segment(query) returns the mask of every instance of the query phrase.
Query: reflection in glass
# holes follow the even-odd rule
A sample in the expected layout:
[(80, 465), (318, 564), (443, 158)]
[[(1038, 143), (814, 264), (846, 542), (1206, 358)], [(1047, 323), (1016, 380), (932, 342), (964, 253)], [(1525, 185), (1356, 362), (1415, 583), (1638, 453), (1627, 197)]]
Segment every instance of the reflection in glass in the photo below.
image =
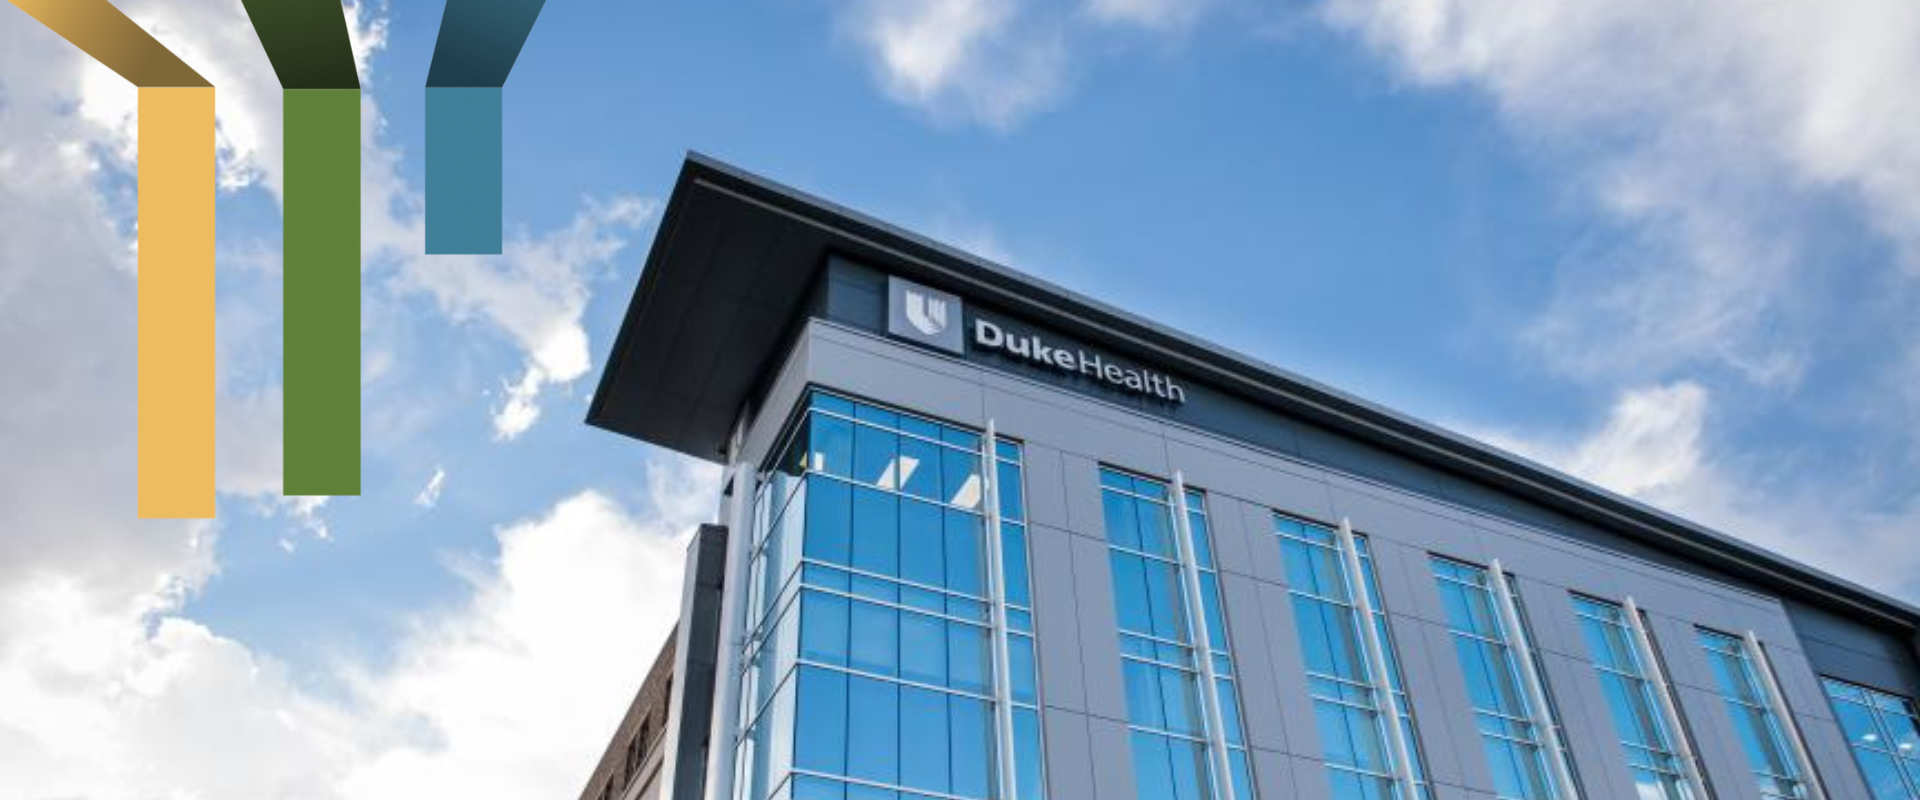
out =
[(1767, 702), (1753, 664), (1741, 638), (1697, 628), (1698, 640), (1705, 651), (1714, 681), (1730, 715), (1736, 737), (1762, 794), (1766, 797), (1799, 800), (1806, 796), (1799, 767), (1790, 755), (1785, 735)]
[(1920, 720), (1910, 699), (1827, 678), (1824, 686), (1874, 800), (1920, 800)]
[(1650, 672), (1658, 666), (1645, 664), (1633, 644), (1633, 633), (1623, 607), (1576, 595), (1573, 604), (1617, 734), (1628, 758), (1628, 764), (1639, 800), (1690, 800), (1692, 795), (1672, 737), (1681, 733), (1668, 730), (1661, 715)]
[(1534, 710), (1522, 691), (1520, 668), (1507, 631), (1498, 618), (1489, 576), (1484, 568), (1436, 557), (1431, 562), (1459, 664), (1463, 673), (1485, 756), (1493, 776), (1496, 796), (1513, 800), (1552, 800), (1560, 795), (1550, 778), (1540, 734), (1533, 722)]
[[(1216, 795), (1201, 679), (1174, 522), (1174, 510), (1166, 483), (1103, 468), (1100, 473), (1102, 501), (1122, 653), (1122, 672), (1128, 707), (1136, 788), (1141, 800), (1215, 800)], [(1200, 621), (1207, 626), (1229, 756), (1236, 798), (1254, 800), (1245, 756), (1227, 634), (1223, 624), (1202, 493), (1189, 490), (1186, 498), (1196, 564), (1202, 576)]]
[[(980, 434), (919, 417), (816, 391), (791, 427), (787, 444), (763, 475), (754, 499), (747, 603), (749, 639), (743, 654), (741, 741), (735, 757), (738, 800), (997, 800), (992, 658)], [(997, 441), (994, 473), (1000, 480), (1003, 556), (1011, 635), (1009, 687), (1014, 723), (1014, 800), (1044, 800), (1043, 758), (1032, 629), (1019, 444)]]
[[(1358, 609), (1352, 602), (1349, 578), (1333, 529), (1278, 515), (1274, 517), (1296, 625), (1296, 633), (1305, 663), (1326, 765), (1336, 800), (1387, 800), (1402, 797), (1390, 759), (1384, 710), (1364, 654)], [(1373, 565), (1365, 538), (1356, 536), (1365, 585), (1389, 665), (1388, 685), (1395, 694), (1410, 747), (1415, 741), (1408, 703), (1397, 671), (1391, 667), (1397, 660), (1380, 603)], [(1422, 757), (1415, 746), (1409, 754), (1417, 783), (1424, 775)], [(1425, 794), (1424, 782), (1419, 782), (1421, 796)]]

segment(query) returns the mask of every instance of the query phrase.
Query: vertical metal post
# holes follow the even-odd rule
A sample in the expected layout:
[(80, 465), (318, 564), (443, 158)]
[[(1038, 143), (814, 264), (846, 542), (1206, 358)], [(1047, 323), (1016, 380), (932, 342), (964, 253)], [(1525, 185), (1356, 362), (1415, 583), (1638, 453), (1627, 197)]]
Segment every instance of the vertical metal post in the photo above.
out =
[(990, 418), (986, 425), (981, 468), (983, 514), (988, 561), (991, 644), (994, 677), (993, 681), (996, 749), (995, 753), (997, 800), (1015, 800), (1016, 785), (1010, 655), (1008, 632), (1003, 549), (997, 463), (997, 434), (995, 422)]
[(1204, 617), (1204, 599), (1186, 498), (1186, 490), (1182, 473), (1175, 470), (1172, 483), (1176, 538), (1183, 573), (1190, 641), (1195, 648), (1200, 677), (1204, 684), (1200, 693), (1207, 722), (1209, 745), (1215, 776), (1215, 799), (1220, 800), (1235, 800), (1236, 794), (1225, 730), (1224, 716), (1220, 701), (1209, 632)]
[(1362, 563), (1359, 557), (1357, 542), (1348, 519), (1343, 518), (1338, 528), (1337, 543), (1344, 563), (1350, 600), (1358, 617), (1359, 635), (1368, 664), (1374, 692), (1380, 699), (1376, 709), (1384, 716), (1383, 728), (1397, 781), (1405, 788), (1404, 800), (1418, 800), (1417, 785), (1412, 762), (1411, 747), (1400, 724), (1401, 709), (1392, 685), (1385, 645), (1375, 624), (1375, 610), (1368, 592)]
[(1671, 744), (1681, 762), (1684, 776), (1696, 800), (1708, 800), (1709, 796), (1696, 754), (1692, 747), (1690, 735), (1683, 723), (1664, 664), (1659, 658), (1635, 600), (1630, 595), (1624, 599), (1623, 607), (1635, 649), (1647, 680), (1652, 684), (1657, 705), (1672, 739)]
[(1559, 732), (1550, 713), (1550, 707), (1543, 680), (1539, 673), (1533, 649), (1524, 627), (1511, 588), (1498, 559), (1490, 563), (1489, 574), (1497, 607), (1509, 641), (1509, 648), (1517, 663), (1528, 698), (1532, 722), (1539, 731), (1554, 780), (1566, 793), (1566, 799), (1577, 798), (1580, 794), (1574, 783)]
[(733, 493), (723, 520), (728, 527), (726, 562), (720, 611), (721, 619), (715, 666), (715, 705), (709, 733), (704, 794), (706, 800), (732, 800), (739, 730), (740, 681), (745, 669), (739, 657), (743, 654), (745, 605), (742, 596), (748, 566), (746, 562), (755, 536), (750, 520), (757, 479), (753, 465), (742, 462), (741, 448), (748, 419), (743, 411), (729, 444), (728, 455)]
[(1757, 675), (1775, 715), (1780, 721), (1781, 731), (1789, 741), (1800, 772), (1799, 780), (1806, 789), (1809, 800), (1825, 800), (1826, 796), (1796, 722), (1775, 677), (1771, 663), (1755, 632), (1750, 630), (1745, 633), (1744, 642), (1752, 668)]

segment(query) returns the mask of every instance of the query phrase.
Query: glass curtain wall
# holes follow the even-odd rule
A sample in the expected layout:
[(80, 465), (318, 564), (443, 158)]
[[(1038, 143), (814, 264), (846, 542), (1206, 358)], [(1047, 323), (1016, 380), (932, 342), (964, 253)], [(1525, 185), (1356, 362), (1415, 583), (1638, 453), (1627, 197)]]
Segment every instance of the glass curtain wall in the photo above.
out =
[(1912, 700), (1841, 681), (1827, 677), (1823, 684), (1874, 800), (1920, 800), (1920, 725)]
[[(749, 800), (998, 800), (991, 629), (981, 433), (816, 391), (794, 421), (785, 447), (763, 479), (754, 508), (754, 541), (745, 593), (748, 623), (736, 797)], [(1013, 698), (1017, 800), (1042, 800), (1042, 770), (1019, 445), (1005, 440), (996, 443), (1009, 639), (1009, 694)]]
[(1697, 629), (1698, 641), (1705, 651), (1719, 692), (1732, 719), (1734, 730), (1761, 792), (1765, 797), (1797, 800), (1806, 797), (1806, 787), (1783, 730), (1769, 703), (1741, 638), (1704, 629)]
[(1533, 722), (1534, 711), (1526, 696), (1518, 657), (1497, 611), (1488, 573), (1484, 568), (1436, 557), (1431, 562), (1450, 630), (1498, 797), (1508, 800), (1549, 800), (1560, 797), (1551, 777), (1541, 733)]
[[(1403, 797), (1397, 786), (1383, 720), (1384, 714), (1360, 637), (1359, 612), (1350, 593), (1351, 581), (1338, 545), (1335, 530), (1276, 514), (1273, 521), (1278, 534), (1301, 648), (1334, 800), (1386, 800)], [(1374, 624), (1385, 647), (1389, 685), (1397, 698), (1403, 739), (1408, 743), (1420, 795), (1426, 795), (1423, 766), (1396, 655), (1389, 634), (1366, 539), (1356, 536), (1365, 590), (1374, 610)]]
[[(1186, 597), (1170, 490), (1166, 483), (1103, 468), (1100, 478), (1132, 738), (1132, 758), (1138, 793), (1143, 800), (1211, 800), (1217, 797), (1209, 752), (1209, 733)], [(1222, 618), (1202, 493), (1190, 490), (1186, 497), (1203, 602), (1200, 617), (1207, 630), (1236, 797), (1243, 800), (1254, 799), (1242, 736), (1227, 633)]]
[(1669, 731), (1662, 715), (1651, 673), (1658, 665), (1643, 664), (1622, 606), (1576, 595), (1572, 601), (1606, 700), (1613, 725), (1626, 753), (1639, 800), (1693, 800), (1673, 739), (1684, 732)]

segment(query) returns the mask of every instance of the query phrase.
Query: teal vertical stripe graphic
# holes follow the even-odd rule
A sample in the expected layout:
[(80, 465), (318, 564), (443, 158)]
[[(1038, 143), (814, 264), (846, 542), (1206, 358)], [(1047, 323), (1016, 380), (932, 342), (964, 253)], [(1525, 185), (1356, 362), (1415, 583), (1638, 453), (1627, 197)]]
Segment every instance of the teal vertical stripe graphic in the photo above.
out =
[(360, 493), (360, 211), (359, 207), (360, 97), (359, 89), (297, 89), (284, 91), (286, 196), (284, 234), (284, 416), (283, 493), (289, 495), (356, 495)]
[(500, 253), (502, 242), (502, 137), (503, 89), (481, 87), (427, 87), (427, 115), (426, 164), (426, 251), (431, 254)]
[(360, 91), (343, 6), (336, 0), (242, 0), (283, 89), (285, 187), (283, 233), (284, 370), (283, 375), (283, 493), (289, 495), (357, 495), (360, 491), (360, 232), (359, 179)]
[(447, 0), (427, 82), (428, 112), (426, 250), (428, 254), (499, 254), (502, 248), (502, 88), (543, 6), (545, 0)]

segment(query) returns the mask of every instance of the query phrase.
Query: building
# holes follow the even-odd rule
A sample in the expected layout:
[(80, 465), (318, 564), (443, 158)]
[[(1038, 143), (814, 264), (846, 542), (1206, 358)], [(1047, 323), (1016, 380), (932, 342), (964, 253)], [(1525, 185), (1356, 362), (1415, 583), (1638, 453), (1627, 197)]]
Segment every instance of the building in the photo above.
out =
[(694, 156), (679, 178), (589, 413), (590, 424), (726, 465), (716, 519), (694, 539), (674, 660), (660, 782), (672, 800), (1414, 800), (1920, 800), (1920, 745), (1912, 698), (1920, 692), (1919, 609), (1580, 481), (709, 159)]

